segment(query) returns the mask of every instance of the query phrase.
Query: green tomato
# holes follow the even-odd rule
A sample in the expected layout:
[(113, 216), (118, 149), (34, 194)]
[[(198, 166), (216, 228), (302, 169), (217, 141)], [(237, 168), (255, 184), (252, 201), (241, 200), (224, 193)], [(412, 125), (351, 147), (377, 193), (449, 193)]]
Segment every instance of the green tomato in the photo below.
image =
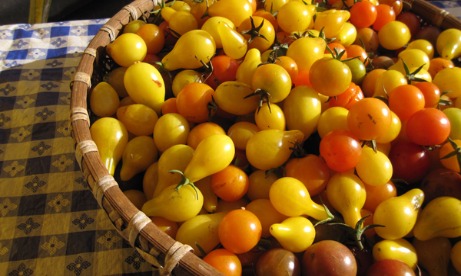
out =
[(363, 62), (358, 58), (354, 58), (349, 60), (344, 61), (344, 62), (349, 68), (351, 72), (352, 76), (352, 80), (355, 84), (360, 85), (366, 74), (367, 73), (366, 68)]

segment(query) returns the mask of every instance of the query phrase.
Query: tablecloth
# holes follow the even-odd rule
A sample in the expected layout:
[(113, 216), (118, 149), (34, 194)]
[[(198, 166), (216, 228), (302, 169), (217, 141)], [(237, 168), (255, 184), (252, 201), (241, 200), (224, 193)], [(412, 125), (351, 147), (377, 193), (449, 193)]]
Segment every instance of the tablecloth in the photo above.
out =
[[(83, 51), (91, 39), (107, 19), (99, 19), (29, 25), (25, 24), (0, 26), (0, 275), (119, 275), (123, 274), (150, 275), (154, 270), (116, 231), (88, 189), (74, 156), (74, 142), (71, 136), (70, 121), (70, 84)], [(459, 1), (436, 1), (435, 4), (461, 16)]]
[(74, 142), (71, 136), (70, 121), (70, 83), (85, 47), (107, 19), (25, 25), (0, 25), (0, 275), (100, 275), (142, 273), (151, 274), (152, 268), (133, 248), (120, 237), (90, 192), (75, 159)]

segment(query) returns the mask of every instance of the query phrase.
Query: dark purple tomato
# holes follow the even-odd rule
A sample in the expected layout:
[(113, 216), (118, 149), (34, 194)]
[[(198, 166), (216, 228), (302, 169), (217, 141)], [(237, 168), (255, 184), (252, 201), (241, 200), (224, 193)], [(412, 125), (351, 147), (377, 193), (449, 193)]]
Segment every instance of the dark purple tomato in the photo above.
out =
[(414, 39), (425, 39), (432, 43), (435, 48), (437, 38), (441, 31), (440, 28), (437, 27), (432, 25), (428, 25), (423, 27), (415, 34)]
[(402, 22), (406, 24), (408, 27), (412, 36), (414, 36), (420, 31), (421, 27), (421, 23), (419, 18), (415, 13), (411, 12), (407, 11), (409, 12), (403, 12), (398, 15), (396, 19), (397, 20)]
[(421, 182), (421, 188), (425, 195), (425, 202), (430, 202), (433, 198), (441, 196), (448, 196), (455, 197), (461, 200), (461, 175), (457, 172), (444, 168), (439, 168), (431, 171), (429, 173)]
[(430, 158), (428, 153), (426, 149), (419, 145), (406, 141), (400, 140), (392, 144), (391, 149), (388, 156), (393, 166), (393, 178), (398, 179), (404, 180), (409, 184), (413, 184), (417, 182), (422, 180), (428, 172), (431, 164)]
[(375, 262), (371, 265), (367, 272), (366, 276), (415, 276), (415, 272), (405, 263), (401, 261), (397, 260), (389, 259), (384, 259)]
[(309, 247), (306, 250), (303, 254), (301, 263), (302, 271), (302, 275), (306, 276), (310, 275), (321, 276), (357, 276), (357, 263), (354, 255), (350, 249), (341, 243), (333, 240), (323, 240), (313, 244)]
[(275, 275), (284, 275), (291, 276), (300, 275), (301, 270), (299, 261), (296, 255), (292, 252), (288, 250), (280, 248), (274, 248), (269, 250), (260, 256), (256, 264), (256, 275), (263, 275), (268, 276)]

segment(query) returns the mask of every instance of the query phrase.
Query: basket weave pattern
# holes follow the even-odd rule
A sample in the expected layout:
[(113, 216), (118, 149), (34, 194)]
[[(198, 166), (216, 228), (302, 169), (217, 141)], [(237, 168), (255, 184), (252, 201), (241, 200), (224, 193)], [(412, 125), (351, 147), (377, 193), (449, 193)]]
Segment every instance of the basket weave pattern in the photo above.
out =
[(100, 159), (97, 147), (92, 138), (89, 130), (90, 122), (90, 114), (88, 110), (88, 93), (92, 85), (102, 80), (102, 76), (110, 69), (111, 65), (105, 64), (106, 59), (101, 58), (105, 53), (105, 47), (115, 39), (124, 26), (132, 20), (141, 19), (147, 19), (157, 2), (150, 0), (138, 0), (126, 6), (109, 20), (100, 30), (90, 43), (84, 52), (71, 86), (72, 92), (71, 111), (72, 134), (76, 144), (76, 157), (82, 171), (98, 203), (105, 211), (118, 232), (126, 240), (150, 263), (159, 269), (160, 274), (170, 274), (174, 268), (177, 273), (181, 271), (196, 275), (216, 275), (217, 271), (201, 260), (191, 252), (191, 248), (174, 240), (154, 225), (146, 215), (137, 209), (123, 193), (115, 179), (110, 175)]
[[(114, 40), (125, 25), (131, 21), (138, 19), (147, 20), (158, 1), (154, 0), (136, 0), (117, 13), (103, 26), (84, 52), (71, 85), (72, 92), (71, 109), (72, 134), (76, 144), (76, 157), (82, 171), (98, 203), (105, 211), (117, 230), (149, 263), (158, 268), (160, 274), (168, 275), (173, 272), (178, 274), (207, 275), (218, 275), (217, 271), (191, 252), (191, 248), (176, 241), (155, 226), (148, 217), (134, 206), (121, 190), (113, 176), (110, 175), (100, 159), (97, 147), (90, 134), (90, 114), (87, 101), (91, 86), (101, 81), (104, 74), (110, 70), (112, 65), (104, 63), (105, 47)], [(404, 9), (409, 10), (421, 16), (425, 21), (442, 29), (451, 28), (461, 28), (461, 20), (423, 0), (404, 0)]]

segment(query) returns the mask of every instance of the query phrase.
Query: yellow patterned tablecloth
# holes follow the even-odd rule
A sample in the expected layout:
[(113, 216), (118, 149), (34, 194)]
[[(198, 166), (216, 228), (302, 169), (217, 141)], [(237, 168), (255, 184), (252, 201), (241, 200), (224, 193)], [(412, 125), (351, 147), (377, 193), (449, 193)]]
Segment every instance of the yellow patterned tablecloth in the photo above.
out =
[(25, 24), (0, 26), (0, 275), (152, 275), (152, 268), (116, 231), (90, 192), (75, 159), (69, 116), (70, 112), (70, 82), (76, 70), (81, 54), (91, 39), (107, 19), (38, 24), (32, 25)]

